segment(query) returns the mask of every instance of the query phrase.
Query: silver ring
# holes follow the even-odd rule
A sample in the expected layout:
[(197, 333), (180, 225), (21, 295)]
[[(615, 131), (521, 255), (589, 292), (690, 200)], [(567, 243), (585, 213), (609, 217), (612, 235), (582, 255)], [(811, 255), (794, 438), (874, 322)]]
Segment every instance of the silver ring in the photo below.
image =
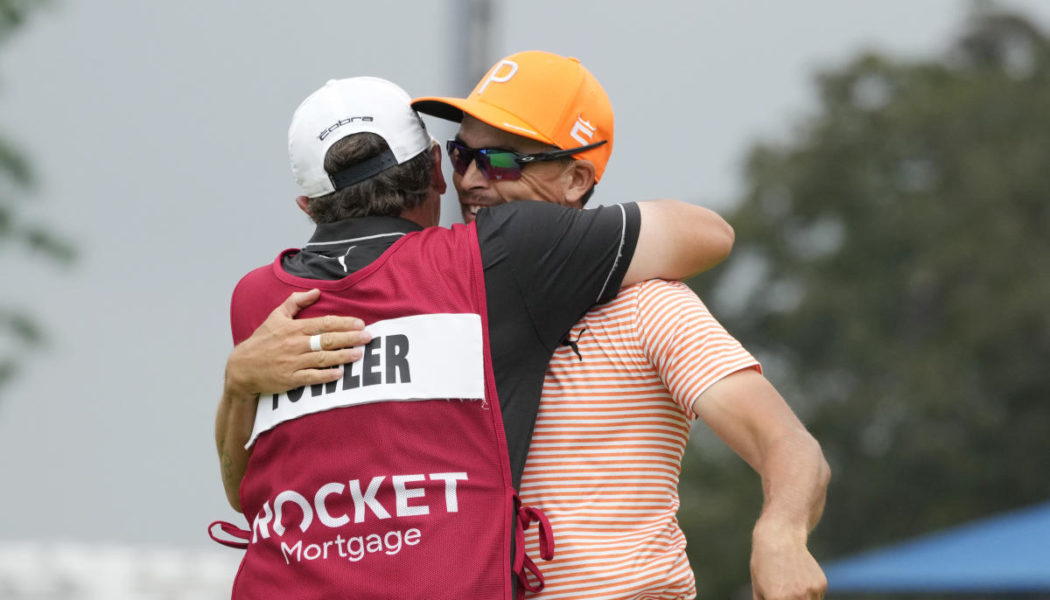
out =
[(309, 346), (311, 351), (319, 351), (323, 350), (321, 339), (321, 334), (316, 334), (309, 337)]

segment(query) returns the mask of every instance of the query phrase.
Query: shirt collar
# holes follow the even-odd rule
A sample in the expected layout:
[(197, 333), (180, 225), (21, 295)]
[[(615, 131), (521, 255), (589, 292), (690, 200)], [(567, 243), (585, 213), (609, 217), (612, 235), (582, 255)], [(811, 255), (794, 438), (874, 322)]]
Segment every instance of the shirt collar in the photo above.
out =
[(302, 251), (323, 254), (343, 254), (350, 246), (379, 244), (388, 245), (405, 234), (423, 229), (420, 225), (399, 217), (377, 216), (359, 217), (318, 225), (312, 237)]

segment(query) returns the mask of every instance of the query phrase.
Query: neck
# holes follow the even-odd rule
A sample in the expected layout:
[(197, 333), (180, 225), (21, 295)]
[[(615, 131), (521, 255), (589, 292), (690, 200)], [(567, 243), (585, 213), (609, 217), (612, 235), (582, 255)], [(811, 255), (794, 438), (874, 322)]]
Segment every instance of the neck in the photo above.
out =
[(433, 225), (420, 209), (423, 207), (417, 207), (413, 209), (402, 211), (398, 216), (403, 219), (411, 221), (425, 228)]
[(413, 222), (425, 228), (439, 225), (440, 215), (440, 196), (433, 195), (420, 204), (413, 208), (404, 210), (398, 215), (399, 217)]

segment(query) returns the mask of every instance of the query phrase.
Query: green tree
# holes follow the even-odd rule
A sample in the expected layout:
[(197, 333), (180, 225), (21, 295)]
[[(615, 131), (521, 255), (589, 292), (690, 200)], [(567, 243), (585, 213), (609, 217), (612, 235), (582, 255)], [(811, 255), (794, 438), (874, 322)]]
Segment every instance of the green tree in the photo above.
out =
[[(717, 275), (715, 313), (763, 362), (770, 377), (821, 442), (834, 471), (825, 516), (810, 542), (818, 558), (827, 559), (1000, 511), (1050, 499), (1050, 367), (1050, 41), (1030, 19), (980, 5), (943, 58), (911, 62), (869, 52), (818, 78), (820, 109), (783, 142), (759, 145), (748, 155), (746, 193), (730, 220), (738, 233), (733, 259)], [(747, 582), (748, 527), (755, 517), (761, 493), (742, 461), (691, 460), (682, 482), (683, 508), (693, 494), (701, 504), (714, 495), (716, 508), (683, 516), (703, 594), (724, 598)]]
[[(0, 251), (9, 250), (12, 245), (19, 245), (55, 260), (67, 262), (73, 258), (73, 251), (68, 242), (53, 234), (45, 227), (26, 222), (19, 218), (19, 210), (26, 202), (35, 180), (29, 164), (13, 144), (0, 134)], [(10, 304), (8, 298), (0, 301), (0, 335), (6, 342), (0, 350), (0, 387), (7, 383), (17, 370), (20, 355), (25, 348), (41, 343), (43, 337), (40, 329), (23, 309)], [(41, 2), (29, 0), (0, 0), (0, 45), (7, 42), (15, 30), (23, 24), (29, 11), (37, 7)]]

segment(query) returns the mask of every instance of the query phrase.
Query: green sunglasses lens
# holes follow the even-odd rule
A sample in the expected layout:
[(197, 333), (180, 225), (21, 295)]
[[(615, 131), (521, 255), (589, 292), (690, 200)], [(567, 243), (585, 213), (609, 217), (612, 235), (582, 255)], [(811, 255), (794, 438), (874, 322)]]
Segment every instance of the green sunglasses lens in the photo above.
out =
[(492, 180), (512, 180), (520, 178), (521, 174), (521, 168), (516, 159), (514, 152), (489, 151), (485, 151), (484, 154), (487, 164), (484, 170), (488, 178)]
[(492, 152), (486, 154), (492, 167), (506, 169), (506, 168), (517, 169), (518, 167), (514, 154), (509, 152)]
[(468, 147), (457, 140), (449, 140), (446, 146), (454, 171), (460, 175), (464, 175), (468, 169), (471, 162), (477, 161), (478, 167), (488, 180), (515, 180), (521, 178), (521, 166), (517, 160), (517, 154), (511, 151), (491, 149), (474, 149)]

